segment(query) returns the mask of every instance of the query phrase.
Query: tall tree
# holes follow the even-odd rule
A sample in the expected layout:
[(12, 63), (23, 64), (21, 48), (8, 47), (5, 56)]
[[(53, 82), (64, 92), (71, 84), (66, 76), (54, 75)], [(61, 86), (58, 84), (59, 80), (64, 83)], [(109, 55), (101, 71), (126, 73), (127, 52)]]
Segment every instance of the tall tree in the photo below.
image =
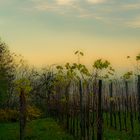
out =
[(15, 70), (14, 59), (13, 54), (9, 50), (7, 45), (0, 39), (0, 107), (4, 107), (8, 105), (9, 104), (9, 100), (12, 88), (12, 83), (15, 76)]

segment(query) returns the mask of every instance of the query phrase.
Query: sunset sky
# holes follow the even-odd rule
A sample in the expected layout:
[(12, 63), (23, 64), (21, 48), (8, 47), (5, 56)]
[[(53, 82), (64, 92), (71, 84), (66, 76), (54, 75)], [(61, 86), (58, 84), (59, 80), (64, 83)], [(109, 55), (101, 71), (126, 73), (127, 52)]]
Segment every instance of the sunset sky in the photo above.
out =
[(83, 51), (85, 54), (81, 61), (83, 64), (89, 65), (93, 63), (97, 58), (101, 58), (108, 59), (116, 68), (121, 69), (127, 68), (129, 64), (126, 58), (127, 54), (133, 57), (140, 52), (140, 0), (0, 0), (0, 36), (9, 46), (11, 50), (18, 54), (22, 54), (27, 61), (31, 64), (38, 66), (53, 64), (62, 64), (68, 61), (73, 62), (78, 59), (74, 56), (74, 51), (79, 50)]

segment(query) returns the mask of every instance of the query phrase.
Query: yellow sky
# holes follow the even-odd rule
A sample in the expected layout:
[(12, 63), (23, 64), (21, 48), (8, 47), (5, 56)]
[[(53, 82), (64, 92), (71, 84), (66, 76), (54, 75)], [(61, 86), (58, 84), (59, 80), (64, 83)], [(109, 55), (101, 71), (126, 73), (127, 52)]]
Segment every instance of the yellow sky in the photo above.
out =
[[(10, 42), (8, 43), (11, 43), (10, 48), (12, 49), (19, 54), (22, 54), (26, 60), (28, 60), (29, 64), (35, 65), (38, 66), (42, 66), (54, 64), (63, 64), (67, 62), (76, 62), (78, 58), (74, 55), (74, 51), (79, 50), (83, 51), (85, 55), (81, 58), (81, 62), (87, 65), (87, 66), (91, 66), (96, 59), (101, 58), (109, 60), (115, 68), (128, 68), (130, 64), (131, 65), (129, 61), (125, 57), (129, 55), (132, 56), (134, 60), (136, 56), (140, 51), (140, 42), (134, 39), (125, 40), (125, 39), (104, 38), (101, 39), (96, 37), (82, 36), (81, 34), (79, 37), (77, 33), (76, 35), (60, 36), (56, 36), (52, 38), (44, 39), (39, 39), (35, 38), (34, 41), (30, 40), (29, 41), (25, 41), (25, 44), (18, 41), (14, 42), (14, 43)], [(15, 50), (15, 46), (17, 46), (16, 48)]]

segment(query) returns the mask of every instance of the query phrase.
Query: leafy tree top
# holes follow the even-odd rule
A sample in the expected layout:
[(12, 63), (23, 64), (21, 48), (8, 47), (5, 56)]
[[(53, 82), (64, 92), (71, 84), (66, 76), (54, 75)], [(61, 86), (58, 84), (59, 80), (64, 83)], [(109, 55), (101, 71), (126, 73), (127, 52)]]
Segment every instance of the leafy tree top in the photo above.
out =
[(136, 61), (140, 61), (140, 52), (136, 57)]
[(111, 64), (108, 60), (98, 59), (97, 59), (92, 66), (93, 68), (94, 71), (95, 69), (95, 73), (94, 73), (96, 78), (98, 78), (103, 79), (101, 78), (107, 79), (110, 77), (108, 76), (113, 76), (115, 71), (111, 66)]
[(110, 66), (110, 62), (106, 60), (99, 59), (95, 61), (93, 65), (94, 68), (102, 70), (103, 69), (105, 69), (109, 67)]
[(29, 80), (25, 78), (22, 78), (17, 80), (16, 79), (15, 84), (16, 90), (20, 93), (21, 90), (24, 90), (24, 93), (28, 94), (31, 90), (32, 89), (30, 85), (30, 81)]
[(127, 72), (123, 75), (122, 79), (123, 78), (124, 80), (128, 80), (133, 76), (133, 72), (131, 71)]

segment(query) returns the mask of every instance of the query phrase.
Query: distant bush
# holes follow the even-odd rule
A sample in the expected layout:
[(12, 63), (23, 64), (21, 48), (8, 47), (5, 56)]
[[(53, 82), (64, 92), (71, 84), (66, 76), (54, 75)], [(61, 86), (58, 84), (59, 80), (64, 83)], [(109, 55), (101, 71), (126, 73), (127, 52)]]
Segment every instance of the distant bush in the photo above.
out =
[(14, 122), (18, 120), (19, 116), (19, 114), (17, 110), (9, 109), (0, 109), (0, 120), (1, 122), (6, 121), (10, 121)]
[(37, 119), (37, 118), (41, 117), (42, 113), (41, 113), (40, 109), (36, 108), (38, 107), (33, 106), (29, 106), (31, 105), (27, 106), (27, 120)]
[[(19, 120), (19, 111), (14, 109), (0, 109), (0, 122), (15, 122)], [(37, 119), (37, 118), (41, 117), (42, 113), (41, 112), (37, 107), (33, 106), (27, 106), (27, 120)]]

